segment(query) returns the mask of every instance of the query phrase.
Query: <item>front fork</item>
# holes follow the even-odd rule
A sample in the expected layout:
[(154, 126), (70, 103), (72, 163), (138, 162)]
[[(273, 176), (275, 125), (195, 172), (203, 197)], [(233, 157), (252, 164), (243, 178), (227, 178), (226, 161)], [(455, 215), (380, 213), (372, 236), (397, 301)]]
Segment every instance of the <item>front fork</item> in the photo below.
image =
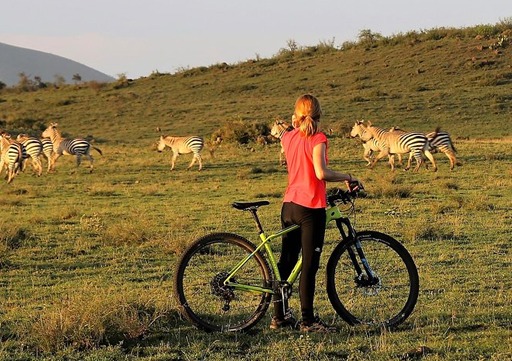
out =
[[(364, 253), (361, 243), (357, 238), (355, 229), (351, 225), (348, 220), (341, 218), (343, 219), (336, 219), (336, 223), (343, 240), (352, 239), (356, 239), (355, 243), (347, 248), (347, 251), (351, 260), (357, 275), (355, 278), (355, 282), (360, 286), (371, 286), (379, 283), (379, 279), (373, 271)], [(347, 226), (348, 234), (344, 231), (343, 225)]]

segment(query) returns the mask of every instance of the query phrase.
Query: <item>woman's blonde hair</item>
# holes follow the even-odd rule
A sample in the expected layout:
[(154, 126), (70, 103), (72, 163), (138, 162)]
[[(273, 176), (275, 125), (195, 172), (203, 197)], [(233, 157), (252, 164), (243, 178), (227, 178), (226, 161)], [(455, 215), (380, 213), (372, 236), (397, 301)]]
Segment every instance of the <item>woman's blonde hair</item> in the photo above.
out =
[(321, 106), (317, 98), (309, 94), (305, 94), (298, 98), (295, 103), (295, 110), (292, 119), (292, 124), (294, 128), (298, 128), (306, 136), (312, 136), (318, 132), (318, 123), (322, 114)]

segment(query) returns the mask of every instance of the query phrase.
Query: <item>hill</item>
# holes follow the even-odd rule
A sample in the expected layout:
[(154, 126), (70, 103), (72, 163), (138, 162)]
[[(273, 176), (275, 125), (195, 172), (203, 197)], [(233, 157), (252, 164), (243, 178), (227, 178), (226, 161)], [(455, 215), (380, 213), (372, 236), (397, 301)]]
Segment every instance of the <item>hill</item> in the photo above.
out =
[(438, 29), (386, 38), (370, 33), (361, 37), (357, 43), (346, 43), (339, 48), (326, 44), (295, 49), (283, 49), (272, 58), (251, 60), (233, 65), (223, 63), (184, 70), (173, 74), (157, 73), (135, 80), (120, 79), (110, 84), (87, 83), (27, 92), (5, 89), (0, 95), (0, 120), (5, 120), (1, 126), (13, 132), (33, 129), (37, 133), (51, 121), (58, 121), (64, 131), (77, 136), (93, 135), (112, 142), (132, 144), (134, 139), (149, 141), (156, 136), (155, 127), (161, 127), (164, 132), (180, 135), (194, 133), (208, 137), (220, 127), (232, 128), (237, 124), (268, 124), (277, 118), (289, 119), (295, 98), (308, 91), (319, 97), (324, 109), (323, 125), (343, 133), (356, 119), (371, 119), (383, 126), (395, 126), (427, 132), (439, 125), (456, 137), (501, 137), (510, 135), (510, 130), (500, 123), (510, 114), (512, 97), (509, 89), (512, 82), (512, 24), (500, 24), (495, 26), (481, 26), (465, 29)]
[(114, 78), (92, 68), (69, 59), (59, 56), (43, 52), (0, 43), (0, 81), (9, 86), (16, 85), (20, 79), (19, 74), (23, 73), (30, 78), (39, 77), (43, 83), (50, 82), (55, 82), (55, 76), (63, 77), (66, 83), (72, 83), (74, 74), (79, 74), (83, 81), (94, 81), (109, 82), (114, 80)]

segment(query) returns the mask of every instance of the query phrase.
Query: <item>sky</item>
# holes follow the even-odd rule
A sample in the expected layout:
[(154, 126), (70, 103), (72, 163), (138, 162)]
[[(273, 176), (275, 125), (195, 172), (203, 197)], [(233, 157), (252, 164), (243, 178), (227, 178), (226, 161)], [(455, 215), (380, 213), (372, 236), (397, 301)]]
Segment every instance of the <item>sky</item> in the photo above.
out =
[(357, 41), (360, 30), (368, 30), (386, 36), (441, 27), (456, 28), (495, 23), (512, 18), (512, 0), (371, 0), (365, 1), (347, 0), (178, 0), (0, 0), (3, 6), (0, 15), (0, 42), (62, 56), (83, 64), (116, 78), (122, 75), (135, 79), (155, 72), (170, 73), (199, 66), (208, 66), (224, 62), (234, 64), (252, 59), (272, 57), (292, 41), (299, 46), (313, 46), (322, 42), (339, 46), (346, 41)]

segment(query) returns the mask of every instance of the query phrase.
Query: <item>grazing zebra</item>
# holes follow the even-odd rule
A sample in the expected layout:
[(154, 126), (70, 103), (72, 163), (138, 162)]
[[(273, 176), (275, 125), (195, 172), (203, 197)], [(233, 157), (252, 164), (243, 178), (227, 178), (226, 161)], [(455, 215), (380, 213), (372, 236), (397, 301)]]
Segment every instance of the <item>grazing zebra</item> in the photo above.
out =
[[(293, 130), (292, 126), (289, 124), (281, 120), (276, 120), (273, 124), (271, 128), (270, 134), (274, 137), (280, 140), (285, 132), (288, 131)], [(284, 154), (284, 150), (281, 146), (281, 148), (279, 156), (279, 161), (281, 165), (286, 165), (286, 162)]]
[[(430, 151), (431, 147), (427, 138), (423, 133), (413, 132), (393, 131), (391, 132), (374, 126), (368, 121), (368, 126), (364, 127), (364, 131), (360, 138), (364, 141), (367, 141), (374, 138), (384, 146), (372, 162), (371, 168), (375, 165), (377, 161), (387, 155), (394, 154), (401, 154), (410, 153), (407, 166), (404, 170), (410, 169), (411, 165), (412, 157), (414, 157), (417, 164), (414, 171), (418, 171), (421, 165), (424, 161), (423, 155), (425, 155), (433, 165), (433, 170), (437, 172), (437, 166), (433, 157)], [(394, 157), (390, 157), (389, 162), (391, 166), (392, 170), (394, 170)]]
[[(366, 141), (361, 140), (364, 151), (363, 154), (363, 159), (367, 161), (367, 166), (371, 166), (372, 162), (372, 157), (373, 152), (380, 152), (383, 148), (383, 144), (379, 143), (375, 138), (371, 138), (370, 140)], [(351, 138), (360, 137), (364, 133), (365, 129), (362, 121), (357, 121), (351, 130), (350, 135)], [(402, 154), (397, 154), (399, 163), (402, 164)], [(391, 162), (391, 158), (395, 156), (389, 153), (388, 157)], [(394, 165), (394, 160), (393, 162), (392, 170)]]
[(42, 138), (40, 140), (42, 144), (43, 148), (42, 153), (45, 158), (46, 158), (47, 162), (47, 173), (51, 172), (53, 169), (54, 165), (53, 161), (53, 157), (54, 151), (53, 144), (49, 138)]
[(91, 148), (95, 149), (101, 156), (103, 151), (91, 145), (87, 140), (78, 138), (74, 139), (67, 139), (63, 138), (59, 130), (57, 129), (58, 123), (51, 123), (48, 127), (42, 134), (42, 138), (49, 138), (53, 145), (54, 153), (52, 157), (52, 166), (54, 166), (57, 159), (62, 155), (75, 155), (76, 159), (77, 167), (79, 167), (81, 163), (81, 157), (84, 156), (90, 161), (90, 172), (93, 172), (93, 158), (90, 152)]
[[(25, 163), (28, 158), (31, 158), (32, 165), (38, 176), (41, 176), (43, 169), (41, 159), (40, 157), (43, 151), (43, 146), (42, 142), (38, 139), (33, 137), (30, 137), (26, 134), (18, 134), (17, 139), (16, 137), (17, 142), (21, 143), (25, 148), (27, 156), (24, 160)], [(25, 168), (25, 165), (22, 167)]]
[(160, 135), (157, 147), (158, 152), (161, 152), (167, 147), (171, 148), (173, 154), (171, 161), (171, 170), (174, 170), (177, 157), (181, 154), (186, 154), (193, 153), (193, 157), (191, 162), (187, 169), (189, 169), (194, 165), (197, 159), (199, 166), (198, 170), (202, 170), (202, 159), (200, 153), (204, 146), (204, 141), (202, 137), (198, 136), (179, 137), (169, 136)]
[(427, 139), (428, 139), (432, 149), (432, 153), (439, 152), (437, 151), (444, 153), (448, 158), (450, 162), (450, 170), (453, 170), (456, 164), (458, 164), (455, 153), (457, 152), (454, 146), (450, 136), (448, 132), (441, 131), (440, 127), (437, 127), (435, 131), (430, 133), (426, 134)]
[(5, 165), (7, 169), (7, 183), (11, 183), (16, 174), (23, 169), (24, 150), (22, 145), (17, 142), (10, 142), (10, 135), (4, 132), (0, 133), (0, 171), (2, 171)]

